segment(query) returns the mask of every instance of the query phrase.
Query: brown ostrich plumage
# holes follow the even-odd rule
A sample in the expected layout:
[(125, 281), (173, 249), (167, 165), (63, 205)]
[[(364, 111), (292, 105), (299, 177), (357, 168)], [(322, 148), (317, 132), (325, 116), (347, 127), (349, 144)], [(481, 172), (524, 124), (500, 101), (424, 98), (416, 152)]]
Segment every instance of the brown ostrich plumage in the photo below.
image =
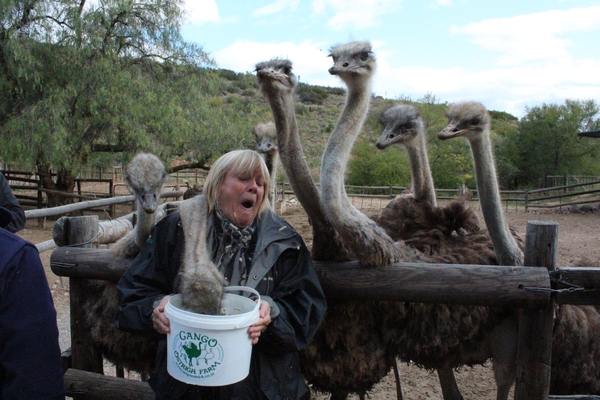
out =
[[(93, 342), (100, 350), (105, 358), (120, 367), (146, 374), (152, 373), (155, 367), (155, 360), (158, 340), (122, 331), (116, 327), (115, 320), (118, 309), (118, 298), (116, 284), (108, 281), (90, 281), (90, 286), (85, 298), (83, 307), (86, 312), (86, 319)], [(134, 193), (137, 200), (137, 222), (134, 229), (116, 243), (110, 250), (114, 258), (113, 265), (117, 268), (124, 270), (128, 268), (141, 249), (150, 233), (155, 221), (155, 213), (163, 184), (167, 175), (163, 163), (154, 154), (140, 153), (133, 158), (126, 168), (126, 182)]]
[[(395, 240), (402, 240), (408, 245), (418, 249), (429, 257), (429, 262), (459, 264), (498, 265), (498, 258), (488, 231), (480, 228), (478, 219), (474, 211), (468, 206), (466, 198), (461, 197), (444, 205), (436, 205), (434, 187), (427, 156), (424, 124), (418, 111), (414, 106), (402, 104), (394, 106), (384, 112), (381, 118), (384, 130), (377, 142), (377, 147), (383, 149), (392, 144), (405, 146), (410, 161), (412, 176), (412, 194), (396, 196), (374, 220)], [(513, 311), (496, 308), (453, 305), (407, 303), (404, 315), (391, 313), (386, 316), (385, 323), (388, 340), (393, 343), (400, 358), (405, 361), (411, 361), (425, 368), (437, 370), (445, 399), (462, 399), (454, 379), (452, 369), (464, 365), (482, 364), (492, 357), (496, 358), (495, 367), (514, 363), (514, 359), (506, 356), (504, 350), (493, 346), (501, 335), (515, 335), (516, 320)], [(505, 399), (515, 376), (500, 375), (498, 381), (498, 399)], [(516, 341), (511, 340), (508, 344), (516, 349)]]

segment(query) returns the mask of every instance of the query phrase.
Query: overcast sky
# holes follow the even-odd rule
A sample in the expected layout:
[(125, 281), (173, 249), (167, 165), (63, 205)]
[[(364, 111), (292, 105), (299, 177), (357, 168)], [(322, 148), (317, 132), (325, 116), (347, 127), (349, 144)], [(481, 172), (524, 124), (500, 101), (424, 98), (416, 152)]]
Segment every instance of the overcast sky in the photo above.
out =
[(408, 97), (415, 101), (430, 93), (441, 102), (468, 100), (481, 101), (488, 109), (508, 112), (518, 117), (525, 115), (525, 107), (551, 103), (562, 104), (565, 99), (593, 99), (600, 103), (600, 1), (584, 0), (251, 0), (185, 0), (186, 22), (182, 31), (185, 39), (198, 43), (213, 56), (219, 67), (241, 72), (252, 72), (256, 63), (276, 57), (290, 58), (294, 65), (294, 71), (301, 81), (309, 84), (342, 87), (341, 81), (326, 72), (333, 63), (328, 53), (331, 46), (353, 40), (368, 40), (372, 43), (378, 62), (373, 89), (375, 94), (392, 99)]

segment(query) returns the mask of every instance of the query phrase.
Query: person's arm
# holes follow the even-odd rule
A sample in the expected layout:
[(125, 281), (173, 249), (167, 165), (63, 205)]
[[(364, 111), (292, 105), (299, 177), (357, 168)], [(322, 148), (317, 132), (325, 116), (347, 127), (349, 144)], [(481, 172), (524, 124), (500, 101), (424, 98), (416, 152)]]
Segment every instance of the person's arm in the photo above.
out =
[(25, 227), (26, 219), (24, 211), (20, 205), (17, 198), (14, 195), (7, 181), (2, 173), (0, 173), (0, 205), (11, 212), (12, 220), (9, 224), (3, 227), (7, 230), (14, 233), (24, 228)]
[(177, 233), (176, 217), (170, 216), (161, 221), (153, 230), (151, 238), (118, 282), (117, 287), (119, 298), (119, 309), (116, 321), (118, 328), (127, 331), (144, 332), (150, 334), (155, 333), (152, 317), (153, 310), (157, 307), (161, 299), (174, 292), (173, 284), (178, 268), (174, 264), (178, 261), (173, 261), (175, 253), (180, 251), (182, 247), (175, 245)]
[(306, 247), (303, 242), (299, 249), (291, 249), (284, 252), (279, 258), (274, 268), (278, 268), (278, 273), (283, 275), (270, 297), (278, 309), (278, 315), (274, 317), (266, 329), (260, 336), (257, 346), (261, 346), (265, 351), (279, 353), (286, 351), (297, 351), (303, 349), (313, 338), (324, 317), (326, 309), (326, 300), (316, 274), (312, 260)]
[(37, 249), (31, 244), (26, 244), (16, 253), (0, 271), (0, 399), (64, 399), (65, 396), (56, 312), (45, 274)]

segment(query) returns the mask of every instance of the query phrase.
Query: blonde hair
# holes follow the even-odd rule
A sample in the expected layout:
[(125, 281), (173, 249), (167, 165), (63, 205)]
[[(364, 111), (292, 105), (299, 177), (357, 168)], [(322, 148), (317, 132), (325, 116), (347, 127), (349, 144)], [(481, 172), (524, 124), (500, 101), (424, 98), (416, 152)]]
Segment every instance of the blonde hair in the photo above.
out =
[(226, 153), (217, 159), (210, 169), (204, 185), (203, 192), (206, 197), (209, 209), (211, 211), (218, 207), (218, 201), (222, 184), (227, 174), (232, 172), (241, 179), (249, 179), (256, 170), (260, 170), (264, 181), (264, 193), (262, 202), (260, 205), (258, 215), (261, 215), (266, 209), (271, 207), (269, 202), (270, 184), (270, 175), (267, 167), (262, 157), (258, 152), (251, 150), (236, 150)]

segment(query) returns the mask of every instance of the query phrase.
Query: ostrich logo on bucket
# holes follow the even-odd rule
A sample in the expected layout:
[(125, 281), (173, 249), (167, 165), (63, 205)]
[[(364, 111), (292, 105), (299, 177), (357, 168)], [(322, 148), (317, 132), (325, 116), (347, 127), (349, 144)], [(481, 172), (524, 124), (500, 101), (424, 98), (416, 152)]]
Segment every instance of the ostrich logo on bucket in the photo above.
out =
[(201, 333), (193, 332), (181, 331), (173, 338), (173, 354), (175, 357), (177, 367), (186, 375), (196, 378), (205, 378), (213, 376), (223, 362), (223, 349), (217, 340)]

